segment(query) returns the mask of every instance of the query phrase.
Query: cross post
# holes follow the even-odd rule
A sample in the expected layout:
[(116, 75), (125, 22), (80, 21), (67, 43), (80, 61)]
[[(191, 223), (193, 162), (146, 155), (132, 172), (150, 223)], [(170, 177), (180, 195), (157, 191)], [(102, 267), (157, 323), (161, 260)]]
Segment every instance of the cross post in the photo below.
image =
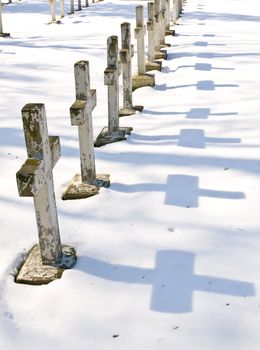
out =
[(130, 134), (133, 128), (129, 127), (119, 127), (119, 82), (120, 68), (118, 60), (118, 36), (110, 36), (107, 40), (107, 67), (104, 72), (104, 83), (108, 88), (108, 127), (103, 128), (101, 132), (97, 138), (95, 142), (95, 146), (99, 147), (109, 143), (120, 141), (126, 139), (126, 134)]
[(55, 7), (55, 0), (49, 0), (50, 8), (51, 17), (51, 21), (48, 23), (52, 24), (50, 23), (54, 23), (56, 22)]
[(60, 16), (62, 19), (65, 15), (64, 6), (64, 0), (60, 0)]
[[(16, 281), (23, 283), (38, 282), (47, 283), (56, 278), (59, 268), (69, 268), (73, 266), (75, 262), (75, 251), (68, 247), (62, 247), (60, 237), (55, 197), (52, 170), (60, 156), (60, 148), (59, 137), (55, 136), (48, 136), (45, 108), (43, 104), (26, 104), (22, 110), (22, 115), (28, 158), (16, 175), (19, 195), (27, 197), (32, 196), (34, 200), (34, 204), (39, 238), (39, 246), (35, 246), (28, 257), (28, 265), (25, 269), (29, 269), (28, 278), (22, 268)], [(35, 270), (30, 272), (32, 266), (31, 259), (40, 265)], [(58, 268), (52, 272), (48, 272), (49, 266)], [(42, 271), (42, 265), (46, 266), (47, 272)], [(64, 255), (68, 256), (72, 259), (64, 259)]]
[(73, 14), (75, 11), (74, 4), (74, 0), (70, 0), (70, 14)]
[(134, 54), (134, 51), (131, 44), (131, 27), (130, 23), (125, 22), (121, 24), (121, 49), (119, 52), (122, 69), (123, 85), (123, 108), (121, 108), (119, 112), (119, 116), (126, 116), (135, 114), (136, 111), (142, 111), (144, 106), (133, 106), (132, 91), (132, 58)]
[(74, 68), (75, 82), (76, 96), (76, 100), (70, 108), (71, 121), (71, 125), (76, 125), (78, 128), (80, 154), (81, 174), (76, 174), (66, 190), (62, 197), (63, 200), (72, 199), (87, 198), (99, 193), (99, 187), (109, 187), (110, 183), (108, 174), (96, 174), (95, 163), (95, 157), (93, 139), (92, 112), (96, 105), (96, 90), (90, 88), (90, 82), (89, 61), (80, 61), (75, 63)]
[(0, 1), (0, 37), (10, 37), (10, 33), (7, 33), (3, 32), (2, 16), (2, 7), (5, 5), (2, 5), (1, 0)]
[(175, 30), (171, 30), (170, 27), (170, 19), (171, 15), (170, 6), (170, 0), (165, 0), (165, 35), (170, 35), (174, 36), (175, 34)]
[(146, 28), (144, 24), (144, 9), (142, 5), (138, 5), (137, 7), (136, 5), (136, 20), (135, 37), (137, 41), (137, 56), (138, 70), (137, 75), (134, 76), (132, 81), (133, 85), (133, 91), (138, 88), (146, 86), (152, 86), (152, 88), (155, 84), (155, 79), (154, 75), (146, 74), (144, 73), (146, 72), (145, 65), (145, 46), (144, 39), (146, 31)]

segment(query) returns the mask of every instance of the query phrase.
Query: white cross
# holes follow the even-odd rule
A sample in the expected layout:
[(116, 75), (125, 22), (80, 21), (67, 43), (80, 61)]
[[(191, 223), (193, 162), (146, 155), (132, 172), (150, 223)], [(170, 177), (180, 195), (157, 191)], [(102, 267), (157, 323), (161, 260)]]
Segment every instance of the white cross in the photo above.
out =
[(107, 67), (104, 72), (104, 83), (108, 88), (108, 128), (104, 128), (99, 135), (95, 142), (95, 146), (99, 147), (109, 143), (120, 141), (126, 139), (125, 135), (131, 133), (132, 129), (131, 127), (119, 127), (119, 82), (120, 68), (118, 60), (118, 36), (110, 36), (107, 40)]
[(22, 110), (22, 114), (28, 158), (25, 163), (17, 173), (17, 183), (20, 196), (33, 196), (38, 230), (40, 249), (41, 251), (42, 263), (48, 265), (56, 265), (62, 257), (62, 253), (56, 206), (53, 179), (52, 170), (60, 156), (60, 148), (59, 137), (55, 136), (48, 136), (45, 108), (43, 104), (26, 104)]

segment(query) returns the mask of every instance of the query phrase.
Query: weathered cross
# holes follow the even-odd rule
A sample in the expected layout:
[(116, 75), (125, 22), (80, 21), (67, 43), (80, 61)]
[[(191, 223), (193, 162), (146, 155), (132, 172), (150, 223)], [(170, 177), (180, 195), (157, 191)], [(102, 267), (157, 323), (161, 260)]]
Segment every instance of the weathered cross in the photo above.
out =
[(169, 28), (169, 25), (167, 21), (167, 17), (168, 15), (166, 5), (166, 0), (160, 0), (160, 38), (160, 46), (163, 47), (170, 47), (171, 45), (165, 43), (165, 35), (172, 34), (167, 32), (166, 31), (167, 25)]
[[(64, 260), (64, 252), (61, 244), (56, 205), (54, 189), (52, 169), (60, 157), (60, 148), (59, 137), (55, 136), (48, 136), (45, 108), (43, 104), (26, 104), (22, 110), (22, 115), (28, 158), (26, 162), (16, 174), (19, 196), (33, 196), (37, 223), (41, 261), (43, 265), (47, 265), (59, 268), (59, 267), (68, 268), (72, 267), (75, 262), (75, 258), (67, 261)], [(21, 277), (22, 282), (24, 277)], [(22, 269), (21, 274), (23, 275)]]
[(1, 2), (1, 0), (0, 1), (0, 37), (9, 37), (10, 35), (10, 33), (7, 33), (3, 32), (2, 16), (2, 6), (3, 6)]
[(165, 201), (165, 205), (171, 205), (180, 207), (195, 208), (199, 207), (199, 197), (205, 197), (225, 199), (244, 199), (246, 195), (242, 192), (226, 191), (217, 190), (205, 189), (199, 187), (199, 178), (195, 176), (179, 174), (174, 175), (168, 175), (166, 184), (154, 183), (142, 183), (130, 185), (126, 185), (121, 183), (113, 183), (113, 190), (121, 192), (133, 193), (138, 192), (166, 192)]
[(170, 11), (171, 13), (170, 8), (170, 0), (165, 0), (165, 35), (173, 35), (174, 37), (175, 33), (175, 30), (171, 30), (170, 27), (170, 18), (171, 16)]
[(97, 175), (95, 167), (95, 157), (93, 139), (92, 112), (96, 105), (96, 90), (90, 88), (90, 82), (89, 61), (80, 61), (75, 63), (74, 68), (76, 95), (76, 100), (70, 108), (71, 124), (78, 126), (79, 143), (80, 151), (81, 176), (76, 174), (61, 199), (73, 199), (86, 198), (98, 194), (100, 186), (109, 187), (109, 175), (105, 174)]
[(148, 9), (147, 7), (148, 15), (147, 27), (148, 35), (148, 62), (146, 62), (145, 67), (146, 71), (155, 70), (155, 69), (161, 71), (162, 66), (162, 62), (161, 61), (155, 62), (155, 27), (154, 6), (154, 2), (148, 2)]
[(151, 310), (167, 313), (180, 313), (191, 312), (193, 307), (192, 303), (193, 299), (193, 293), (199, 291), (209, 293), (219, 294), (236, 297), (248, 297), (256, 295), (253, 283), (229, 279), (196, 274), (194, 273), (195, 257), (194, 253), (185, 251), (167, 250), (157, 251), (155, 265), (154, 269), (112, 264), (92, 258), (82, 257), (82, 262), (81, 267), (83, 271), (94, 276), (114, 282), (133, 284), (147, 285), (152, 286), (152, 293), (150, 306)]
[(154, 75), (145, 74), (146, 71), (145, 66), (145, 44), (144, 39), (146, 31), (146, 28), (144, 24), (144, 9), (142, 5), (138, 5), (136, 8), (136, 20), (135, 37), (137, 41), (137, 53), (138, 73), (133, 78), (133, 90), (134, 90), (140, 87), (147, 86), (154, 86), (155, 84), (155, 79)]
[(133, 128), (129, 127), (119, 127), (119, 81), (120, 69), (118, 59), (118, 36), (112, 36), (107, 39), (107, 62), (108, 66), (104, 72), (104, 82), (108, 87), (108, 128), (105, 127), (101, 132), (97, 138), (95, 142), (95, 146), (99, 147), (109, 143), (120, 141), (126, 139), (126, 134), (130, 134)]
[(120, 109), (119, 114), (121, 116), (133, 115), (137, 111), (143, 111), (143, 106), (133, 106), (132, 89), (132, 58), (134, 54), (133, 48), (131, 44), (131, 27), (130, 23), (125, 22), (121, 24), (121, 43), (122, 47), (119, 53), (120, 55), (120, 59), (122, 67), (123, 85), (123, 108)]
[(165, 50), (161, 50), (161, 42), (160, 44), (161, 38), (161, 15), (160, 4), (160, 0), (154, 0), (154, 20), (155, 18), (154, 27), (154, 33), (155, 53), (155, 59), (166, 59), (167, 57), (167, 51)]

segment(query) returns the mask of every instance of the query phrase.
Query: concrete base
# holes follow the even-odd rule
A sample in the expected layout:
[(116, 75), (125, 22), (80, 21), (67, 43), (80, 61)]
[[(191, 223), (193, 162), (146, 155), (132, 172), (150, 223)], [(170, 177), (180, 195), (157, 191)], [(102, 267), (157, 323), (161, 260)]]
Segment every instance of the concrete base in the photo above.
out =
[(10, 37), (10, 33), (0, 33), (0, 37)]
[(140, 105), (136, 105), (131, 108), (123, 108), (119, 110), (119, 117), (121, 117), (133, 115), (137, 112), (136, 111), (142, 112), (142, 111), (144, 107)]
[(106, 127), (104, 127), (97, 138), (94, 144), (95, 147), (100, 147), (107, 144), (116, 142), (121, 141), (126, 139), (126, 135), (130, 135), (133, 128), (131, 127), (119, 127), (119, 131), (111, 134), (108, 132), (108, 128)]
[(146, 87), (144, 86), (149, 86), (153, 87), (155, 84), (155, 78), (154, 74), (144, 74), (142, 75), (136, 75), (132, 77), (132, 91), (136, 90), (137, 88)]
[(91, 184), (83, 183), (80, 174), (76, 174), (73, 178), (65, 192), (62, 196), (63, 201), (64, 200), (68, 200), (79, 199), (88, 198), (95, 195), (99, 193), (100, 186), (101, 187), (109, 187), (110, 185), (109, 175), (107, 174), (100, 174), (96, 175), (96, 177), (95, 181)]
[(161, 48), (170, 47), (171, 47), (171, 44), (165, 43), (166, 42), (161, 42), (160, 45)]
[(156, 70), (161, 71), (162, 69), (162, 63), (161, 61), (155, 62), (156, 61), (150, 62), (151, 61), (146, 61), (145, 66), (145, 68), (147, 72), (149, 71)]
[(156, 51), (154, 55), (155, 55), (155, 59), (157, 60), (158, 59), (167, 59), (167, 50), (159, 50), (161, 51)]
[(77, 259), (75, 250), (71, 247), (67, 246), (62, 246), (63, 255), (59, 262), (57, 262), (56, 266), (43, 265), (41, 257), (40, 249), (39, 245), (35, 245), (31, 250), (28, 255), (25, 261), (22, 265), (15, 279), (15, 283), (20, 283), (34, 285), (40, 285), (47, 284), (57, 279), (61, 278), (62, 274), (64, 270), (72, 268), (75, 264)]
[(165, 31), (165, 36), (175, 36), (175, 30), (167, 29)]

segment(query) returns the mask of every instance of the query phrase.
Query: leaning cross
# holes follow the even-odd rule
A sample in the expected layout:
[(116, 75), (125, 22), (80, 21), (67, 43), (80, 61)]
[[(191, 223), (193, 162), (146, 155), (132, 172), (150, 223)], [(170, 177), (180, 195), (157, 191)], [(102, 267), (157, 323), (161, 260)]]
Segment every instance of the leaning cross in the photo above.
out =
[(112, 36), (107, 39), (107, 62), (108, 66), (104, 72), (104, 82), (108, 87), (108, 127), (103, 128), (101, 132), (94, 143), (97, 148), (106, 144), (124, 140), (126, 139), (126, 134), (130, 134), (133, 128), (129, 127), (119, 127), (119, 81), (120, 69), (118, 61), (118, 36)]
[(100, 186), (109, 187), (110, 183), (109, 179), (109, 175), (105, 174), (100, 175), (96, 175), (93, 139), (92, 112), (96, 105), (96, 90), (90, 89), (89, 61), (80, 61), (74, 64), (76, 95), (76, 100), (70, 108), (71, 120), (71, 124), (78, 126), (79, 143), (80, 151), (81, 174), (76, 174), (61, 199), (73, 199), (86, 198), (98, 194)]
[(138, 73), (133, 78), (133, 90), (134, 90), (141, 87), (148, 86), (154, 86), (155, 84), (155, 79), (154, 75), (149, 74), (145, 74), (146, 71), (145, 66), (145, 46), (144, 39), (146, 31), (146, 28), (144, 24), (144, 9), (142, 5), (140, 5), (136, 7), (136, 20), (135, 37), (137, 41), (137, 53)]
[(132, 97), (132, 58), (134, 54), (134, 51), (131, 44), (131, 27), (130, 23), (125, 22), (121, 24), (121, 42), (122, 48), (119, 53), (122, 67), (123, 85), (123, 108), (120, 109), (120, 116), (126, 116), (135, 114), (136, 111), (142, 111), (144, 106), (133, 106)]
[[(45, 108), (43, 104), (28, 104), (23, 107), (22, 111), (25, 139), (27, 148), (28, 158), (26, 162), (16, 174), (19, 196), (33, 196), (36, 216), (39, 240), (39, 246), (33, 247), (32, 254), (40, 255), (34, 251), (40, 250), (41, 264), (59, 268), (69, 268), (73, 266), (75, 262), (75, 251), (68, 247), (62, 247), (60, 237), (54, 189), (52, 170), (60, 156), (60, 148), (59, 137), (55, 136), (48, 136)], [(23, 281), (27, 278), (23, 273), (23, 267), (17, 279), (18, 282), (30, 283), (30, 278), (36, 282), (38, 278), (37, 275), (37, 269), (33, 272), (31, 278), (29, 272), (27, 282)], [(55, 268), (50, 274), (49, 279), (43, 283), (48, 283), (51, 279), (57, 278)], [(43, 271), (43, 276), (39, 278), (44, 280), (44, 275), (49, 274)], [(71, 258), (63, 260), (65, 255)], [(30, 254), (28, 258), (30, 261)]]

